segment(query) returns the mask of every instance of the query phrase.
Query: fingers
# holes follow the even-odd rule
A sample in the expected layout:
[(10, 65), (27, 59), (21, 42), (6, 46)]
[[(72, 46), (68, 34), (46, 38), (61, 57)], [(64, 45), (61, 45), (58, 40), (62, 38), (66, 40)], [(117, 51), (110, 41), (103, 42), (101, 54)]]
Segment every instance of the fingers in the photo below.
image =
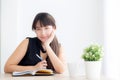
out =
[(51, 43), (55, 35), (55, 31), (53, 30), (51, 33), (50, 37)]
[(51, 36), (54, 36), (55, 34), (55, 30), (53, 30), (51, 34)]
[(44, 42), (44, 46), (48, 46), (53, 40), (55, 35), (55, 31), (53, 30), (49, 36), (49, 38)]
[(46, 69), (47, 63), (45, 59), (43, 62), (42, 60), (42, 66), (43, 64), (42, 69)]
[(41, 63), (46, 64), (47, 62), (48, 61), (45, 60), (41, 61)]
[(44, 61), (39, 62), (37, 66), (42, 69), (46, 69), (47, 65), (47, 64), (46, 60), (42, 60)]

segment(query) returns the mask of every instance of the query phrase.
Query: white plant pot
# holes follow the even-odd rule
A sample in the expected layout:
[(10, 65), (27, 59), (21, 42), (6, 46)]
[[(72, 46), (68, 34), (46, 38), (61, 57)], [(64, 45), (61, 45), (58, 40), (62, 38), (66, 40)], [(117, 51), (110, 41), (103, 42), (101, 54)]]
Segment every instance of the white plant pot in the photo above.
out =
[(89, 80), (100, 80), (101, 74), (101, 61), (85, 61), (85, 65), (86, 69), (85, 67), (86, 71), (86, 78)]

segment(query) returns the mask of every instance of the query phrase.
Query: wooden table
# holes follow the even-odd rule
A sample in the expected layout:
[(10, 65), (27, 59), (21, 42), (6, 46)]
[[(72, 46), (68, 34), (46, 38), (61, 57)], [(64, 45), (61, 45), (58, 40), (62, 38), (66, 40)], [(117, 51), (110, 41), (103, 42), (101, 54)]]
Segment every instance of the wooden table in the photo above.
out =
[[(69, 75), (57, 74), (56, 74), (52, 76), (24, 76), (16, 77), (12, 77), (12, 75), (10, 74), (6, 74), (2, 73), (4, 74), (0, 74), (0, 80), (88, 80), (84, 77), (86, 76), (78, 76), (70, 77)], [(108, 79), (103, 77), (99, 80), (111, 80), (113, 79)]]

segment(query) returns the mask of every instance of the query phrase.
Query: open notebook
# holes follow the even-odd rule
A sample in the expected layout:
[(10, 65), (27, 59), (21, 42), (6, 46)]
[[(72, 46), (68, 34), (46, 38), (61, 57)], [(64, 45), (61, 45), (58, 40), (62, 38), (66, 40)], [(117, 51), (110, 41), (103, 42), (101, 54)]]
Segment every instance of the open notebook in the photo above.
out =
[(21, 72), (16, 71), (12, 73), (12, 76), (16, 77), (19, 76), (49, 76), (54, 74), (52, 70), (50, 69), (39, 69), (32, 71), (28, 70), (24, 71), (19, 71)]

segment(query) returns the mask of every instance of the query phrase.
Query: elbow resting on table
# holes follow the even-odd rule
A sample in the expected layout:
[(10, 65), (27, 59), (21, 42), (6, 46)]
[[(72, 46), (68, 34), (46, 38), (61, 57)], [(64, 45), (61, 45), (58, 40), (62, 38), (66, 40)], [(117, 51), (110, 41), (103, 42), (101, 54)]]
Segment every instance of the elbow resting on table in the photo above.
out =
[(8, 73), (9, 71), (9, 69), (7, 68), (10, 68), (5, 65), (4, 70), (5, 73)]
[(61, 74), (65, 72), (65, 68), (63, 68), (56, 71), (58, 74)]

